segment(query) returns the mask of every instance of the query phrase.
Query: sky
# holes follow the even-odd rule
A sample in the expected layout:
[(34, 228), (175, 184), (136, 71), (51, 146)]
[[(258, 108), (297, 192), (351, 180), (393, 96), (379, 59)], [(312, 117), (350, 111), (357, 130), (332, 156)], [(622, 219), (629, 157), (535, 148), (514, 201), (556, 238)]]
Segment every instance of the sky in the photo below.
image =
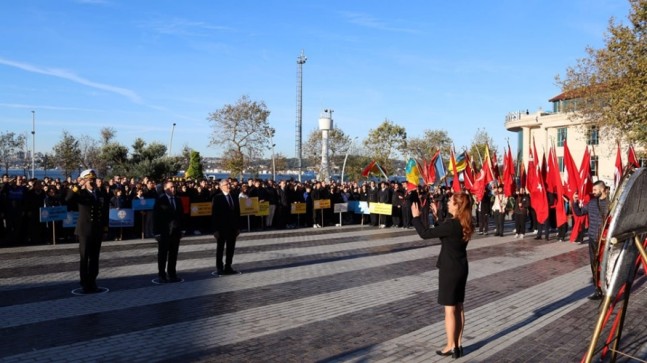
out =
[(78, 138), (88, 136), (98, 140), (101, 128), (114, 128), (117, 141), (129, 147), (136, 138), (169, 145), (177, 155), (185, 145), (208, 157), (221, 155), (220, 137), (207, 119), (208, 115), (246, 94), (253, 101), (264, 102), (270, 111), (269, 122), (275, 129), (275, 151), (289, 157), (295, 157), (297, 58), (303, 50), (307, 60), (303, 67), (303, 142), (318, 125), (318, 119), (324, 109), (333, 109), (334, 126), (360, 143), (386, 119), (406, 128), (408, 137), (419, 137), (427, 130), (446, 130), (458, 149), (469, 146), (479, 128), (484, 128), (501, 148), (509, 138), (514, 151), (514, 135), (504, 129), (505, 114), (520, 110), (552, 110), (548, 100), (561, 92), (554, 79), (586, 54), (585, 47), (602, 48), (611, 16), (624, 24), (630, 9), (626, 0), (468, 0), (446, 1), (329, 0), (325, 1), (117, 0), (27, 0), (0, 2), (0, 132), (27, 133), (30, 148), (32, 126), (35, 119), (35, 152), (50, 152), (65, 131)]

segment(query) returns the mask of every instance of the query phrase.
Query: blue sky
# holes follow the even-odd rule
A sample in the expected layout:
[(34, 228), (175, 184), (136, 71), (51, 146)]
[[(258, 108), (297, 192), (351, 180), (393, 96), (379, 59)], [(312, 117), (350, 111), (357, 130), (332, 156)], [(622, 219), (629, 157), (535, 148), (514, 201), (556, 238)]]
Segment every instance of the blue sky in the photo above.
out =
[(335, 126), (361, 141), (386, 118), (405, 127), (410, 137), (420, 136), (425, 129), (447, 129), (457, 148), (469, 145), (478, 128), (486, 128), (500, 147), (512, 136), (502, 125), (508, 111), (550, 109), (548, 99), (560, 93), (553, 78), (585, 55), (585, 46), (602, 47), (610, 17), (624, 22), (629, 11), (628, 0), (387, 1), (383, 0), (276, 1), (156, 0), (28, 0), (0, 2), (0, 132), (31, 133), (33, 109), (36, 117), (36, 151), (49, 152), (65, 130), (77, 137), (87, 135), (98, 139), (101, 127), (114, 127), (119, 142), (130, 147), (135, 138), (168, 144), (174, 122), (173, 153), (177, 153), (185, 144), (207, 156), (218, 156), (222, 150), (209, 146), (213, 130), (206, 119), (208, 114), (247, 95), (253, 100), (264, 101), (271, 112), (269, 122), (276, 130), (276, 150), (291, 158), (295, 153), (296, 89), (296, 60), (303, 48), (308, 59), (303, 69), (303, 139), (317, 127), (317, 119), (324, 108), (334, 109)]

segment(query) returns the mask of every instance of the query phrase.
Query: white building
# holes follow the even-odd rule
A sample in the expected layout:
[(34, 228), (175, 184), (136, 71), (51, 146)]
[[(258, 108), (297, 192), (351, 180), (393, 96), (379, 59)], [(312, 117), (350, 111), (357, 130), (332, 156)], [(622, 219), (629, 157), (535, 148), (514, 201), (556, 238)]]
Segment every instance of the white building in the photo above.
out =
[[(613, 184), (617, 147), (616, 140), (604, 134), (604, 128), (599, 129), (595, 126), (585, 126), (582, 121), (570, 119), (568, 113), (563, 111), (570, 100), (561, 94), (549, 100), (553, 105), (553, 110), (549, 112), (540, 109), (536, 112), (522, 111), (509, 113), (506, 117), (505, 126), (508, 131), (517, 133), (518, 160), (523, 160), (524, 166), (528, 166), (529, 153), (534, 139), (539, 157), (545, 152), (546, 157), (551, 145), (555, 145), (560, 170), (563, 171), (564, 140), (567, 140), (568, 147), (577, 167), (579, 168), (587, 145), (591, 153), (591, 170), (594, 181), (599, 179), (605, 181), (609, 185)], [(623, 165), (627, 163), (627, 152), (629, 144), (621, 143)], [(647, 160), (639, 159), (640, 164), (647, 167)]]

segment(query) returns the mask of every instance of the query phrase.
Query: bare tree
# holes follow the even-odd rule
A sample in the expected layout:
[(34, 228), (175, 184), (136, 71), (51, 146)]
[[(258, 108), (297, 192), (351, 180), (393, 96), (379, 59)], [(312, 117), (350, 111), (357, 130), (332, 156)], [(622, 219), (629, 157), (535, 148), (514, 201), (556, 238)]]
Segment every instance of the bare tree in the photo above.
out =
[(261, 155), (267, 149), (269, 142), (270, 127), (268, 119), (270, 112), (263, 101), (258, 102), (250, 100), (248, 96), (244, 95), (233, 105), (227, 105), (209, 114), (207, 120), (213, 123), (214, 130), (211, 137), (210, 146), (220, 147), (228, 153), (222, 157), (230, 161), (227, 164), (231, 173), (238, 176), (251, 165), (252, 159)]
[(6, 131), (8, 132), (0, 133), (0, 160), (5, 170), (5, 174), (7, 174), (12, 161), (16, 160), (16, 154), (24, 147), (26, 140), (24, 135), (15, 134), (14, 132), (10, 132)]

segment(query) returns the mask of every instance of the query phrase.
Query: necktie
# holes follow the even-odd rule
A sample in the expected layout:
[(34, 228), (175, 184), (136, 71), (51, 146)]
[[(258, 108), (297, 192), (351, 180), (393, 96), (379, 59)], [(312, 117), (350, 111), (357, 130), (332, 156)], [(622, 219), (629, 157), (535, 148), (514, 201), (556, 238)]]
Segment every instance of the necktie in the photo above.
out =
[(174, 210), (176, 209), (175, 198), (173, 197), (171, 197), (169, 198), (172, 206)]
[(231, 198), (231, 196), (232, 195), (228, 194), (226, 196), (228, 204), (229, 204), (231, 210), (232, 208), (233, 210), (233, 202)]

